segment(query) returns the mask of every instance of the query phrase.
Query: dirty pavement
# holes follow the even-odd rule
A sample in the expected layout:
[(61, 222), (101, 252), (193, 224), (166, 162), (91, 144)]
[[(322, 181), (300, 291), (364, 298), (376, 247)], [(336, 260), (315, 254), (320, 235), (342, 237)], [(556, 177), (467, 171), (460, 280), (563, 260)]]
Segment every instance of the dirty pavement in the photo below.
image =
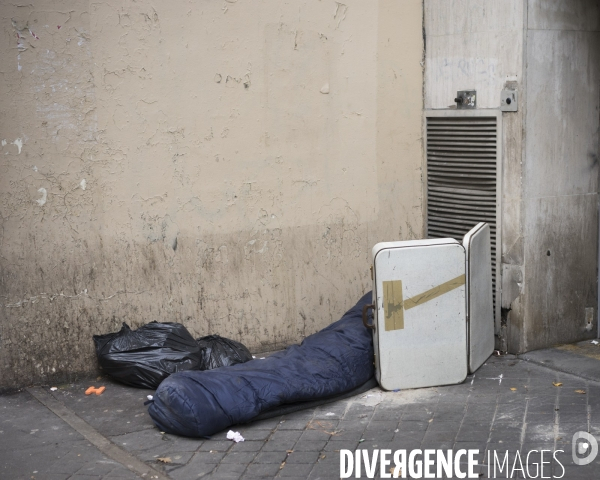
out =
[[(600, 438), (600, 348), (589, 342), (533, 352), (517, 357), (510, 355), (490, 358), (484, 366), (460, 385), (391, 392), (374, 389), (363, 394), (310, 409), (231, 428), (245, 439), (241, 443), (227, 439), (227, 430), (207, 439), (192, 439), (161, 433), (153, 424), (143, 403), (152, 392), (118, 384), (106, 378), (83, 380), (73, 384), (37, 387), (0, 397), (0, 479), (81, 479), (255, 479), (262, 478), (329, 479), (340, 478), (340, 450), (412, 449), (479, 449), (477, 470), (482, 478), (493, 478), (493, 470), (488, 470), (488, 451), (504, 456), (507, 450), (511, 466), (518, 450), (523, 458), (532, 450), (564, 450), (556, 454), (557, 462), (547, 455), (544, 476), (571, 479), (599, 478), (600, 458), (584, 466), (574, 464), (571, 447), (573, 435), (581, 430)], [(92, 386), (107, 386), (102, 394), (85, 396), (85, 390)], [(535, 476), (534, 458), (532, 454), (528, 479)], [(496, 478), (507, 478), (507, 474), (496, 471)], [(517, 470), (512, 478), (524, 478)]]

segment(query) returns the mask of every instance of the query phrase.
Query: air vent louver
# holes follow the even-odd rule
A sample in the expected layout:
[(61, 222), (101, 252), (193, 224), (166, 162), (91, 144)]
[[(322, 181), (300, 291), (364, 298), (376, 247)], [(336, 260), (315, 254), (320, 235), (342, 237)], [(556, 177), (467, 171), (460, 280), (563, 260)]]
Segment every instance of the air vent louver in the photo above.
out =
[(496, 284), (497, 278), (497, 247), (499, 243), (497, 224), (499, 218), (497, 210), (499, 141), (498, 116), (426, 116), (427, 150), (427, 234), (429, 238), (453, 238), (460, 240), (474, 226), (479, 222), (486, 222), (490, 225), (492, 248), (492, 273), (494, 293), (494, 307), (495, 317), (499, 314)]

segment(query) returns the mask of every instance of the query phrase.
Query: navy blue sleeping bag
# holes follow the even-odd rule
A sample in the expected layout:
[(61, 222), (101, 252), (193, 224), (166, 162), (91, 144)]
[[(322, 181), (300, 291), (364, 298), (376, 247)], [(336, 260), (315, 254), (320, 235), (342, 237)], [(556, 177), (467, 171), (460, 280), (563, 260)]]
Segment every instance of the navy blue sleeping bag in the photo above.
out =
[(329, 397), (353, 390), (366, 382), (374, 375), (372, 333), (362, 324), (362, 307), (371, 301), (370, 291), (337, 322), (304, 339), (301, 345), (295, 345), (264, 359), (255, 359), (242, 364), (205, 371), (188, 371), (176, 373), (165, 379), (159, 386), (149, 407), (149, 413), (158, 428), (164, 432), (192, 437), (207, 437), (233, 425), (247, 422), (264, 411), (280, 405)]

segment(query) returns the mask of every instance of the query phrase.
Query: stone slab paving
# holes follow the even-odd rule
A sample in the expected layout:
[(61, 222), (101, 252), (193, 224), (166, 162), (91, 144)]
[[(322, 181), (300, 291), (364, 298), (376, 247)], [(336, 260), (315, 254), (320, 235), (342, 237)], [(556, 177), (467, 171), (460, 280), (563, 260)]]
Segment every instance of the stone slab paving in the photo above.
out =
[(557, 347), (534, 351), (520, 355), (519, 358), (530, 362), (535, 363), (591, 380), (600, 382), (600, 342), (593, 343), (592, 341), (587, 340), (577, 343), (557, 346)]
[[(517, 456), (522, 457), (524, 467), (528, 452), (546, 450), (544, 476), (571, 479), (600, 479), (600, 456), (587, 466), (574, 465), (571, 449), (572, 436), (582, 430), (600, 439), (600, 382), (510, 356), (491, 357), (482, 368), (459, 385), (392, 392), (374, 389), (362, 395), (291, 414), (231, 428), (243, 434), (245, 442), (235, 443), (226, 439), (226, 431), (207, 439), (190, 439), (162, 433), (154, 426), (143, 403), (150, 392), (127, 387), (102, 379), (107, 388), (101, 396), (85, 396), (83, 392), (91, 384), (99, 384), (97, 380), (61, 386), (52, 395), (113, 443), (172, 479), (255, 479), (262, 478), (311, 479), (340, 479), (340, 450), (365, 450), (370, 456), (375, 450), (478, 449), (476, 469), (481, 478), (494, 478), (493, 468), (488, 463), (494, 452), (502, 459), (506, 453), (511, 470)], [(137, 478), (127, 467), (108, 458), (26, 392), (0, 397), (0, 479)], [(529, 477), (516, 470), (513, 478), (542, 477), (534, 465), (540, 461), (540, 453), (530, 453)], [(500, 473), (496, 465), (496, 478), (507, 478), (506, 469)], [(368, 478), (363, 465), (360, 478)], [(380, 478), (380, 472), (376, 469), (374, 478)], [(460, 468), (466, 468), (464, 456)]]
[(103, 478), (107, 480), (120, 479), (122, 480), (139, 478), (124, 466), (105, 456), (88, 442), (78, 433), (41, 404), (26, 391), (17, 394), (0, 397), (0, 479), (44, 479), (51, 480)]

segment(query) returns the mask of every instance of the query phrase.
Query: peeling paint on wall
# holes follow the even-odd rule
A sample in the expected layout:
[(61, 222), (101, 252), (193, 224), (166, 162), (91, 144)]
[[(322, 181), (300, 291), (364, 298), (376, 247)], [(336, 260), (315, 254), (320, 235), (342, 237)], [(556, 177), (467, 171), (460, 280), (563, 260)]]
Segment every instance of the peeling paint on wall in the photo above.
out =
[(45, 205), (45, 204), (47, 200), (47, 191), (46, 189), (42, 187), (43, 188), (38, 189), (38, 192), (42, 194), (41, 198), (37, 199), (36, 202), (41, 206)]
[(17, 146), (18, 152), (18, 154), (21, 154), (21, 151), (23, 146), (23, 142), (21, 138), (17, 138), (16, 140), (11, 143), (16, 146)]
[(348, 6), (345, 4), (339, 2), (335, 2), (336, 4), (334, 15), (334, 19), (337, 20), (336, 28), (339, 28), (340, 25), (343, 20), (345, 20), (347, 11), (348, 11)]

